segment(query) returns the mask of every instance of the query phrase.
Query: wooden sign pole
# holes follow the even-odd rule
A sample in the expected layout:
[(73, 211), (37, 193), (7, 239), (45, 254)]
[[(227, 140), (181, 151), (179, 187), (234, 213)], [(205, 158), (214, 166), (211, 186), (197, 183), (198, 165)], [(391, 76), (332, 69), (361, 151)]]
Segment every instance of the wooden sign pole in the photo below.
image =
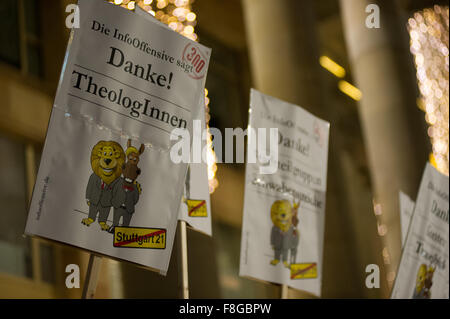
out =
[[(25, 148), (25, 154), (26, 174), (28, 202), (28, 210), (31, 203), (32, 194), (36, 179), (36, 167), (35, 150), (32, 144), (27, 144)], [(31, 242), (32, 266), (32, 276), (35, 281), (41, 282), (41, 276), (40, 257), (41, 259), (39, 245), (40, 243), (39, 239), (35, 237), (36, 238), (31, 238)]]
[(102, 257), (94, 255), (95, 254), (90, 254), (90, 256), (84, 284), (82, 295), (82, 299), (93, 299), (96, 289), (98, 281), (99, 275), (100, 270), (102, 262)]
[(188, 268), (188, 262), (187, 239), (187, 231), (186, 222), (180, 219), (180, 230), (178, 244), (178, 266), (179, 276), (180, 298), (185, 299), (189, 299), (189, 291)]
[(288, 285), (284, 284), (282, 284), (281, 287), (281, 299), (288, 299), (288, 289), (289, 291)]

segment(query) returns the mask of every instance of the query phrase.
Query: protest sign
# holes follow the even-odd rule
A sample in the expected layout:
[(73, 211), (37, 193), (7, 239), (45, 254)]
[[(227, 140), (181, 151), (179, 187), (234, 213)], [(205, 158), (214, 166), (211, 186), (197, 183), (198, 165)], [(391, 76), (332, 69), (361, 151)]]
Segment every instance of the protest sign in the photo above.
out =
[(193, 146), (192, 151), (198, 154), (203, 152), (205, 159), (200, 161), (193, 161), (194, 156), (192, 154), (186, 177), (183, 196), (179, 214), (179, 219), (185, 221), (194, 229), (211, 236), (212, 235), (211, 222), (210, 196), (209, 192), (208, 175), (208, 166), (206, 162), (206, 152), (207, 147), (206, 140), (201, 138), (206, 131), (204, 98), (202, 96), (199, 115), (194, 121), (193, 136)]
[[(251, 92), (248, 149), (249, 155), (256, 147), (259, 159), (254, 164), (247, 160), (240, 264), (240, 275), (281, 284), (306, 291), (319, 296), (321, 292), (323, 239), (324, 235), (325, 205), (329, 124), (299, 107), (252, 90)], [(260, 140), (263, 130), (277, 128), (276, 140), (278, 147), (276, 172), (272, 174), (264, 173), (261, 169), (261, 147), (265, 142)]]
[(209, 49), (134, 13), (100, 0), (79, 0), (80, 28), (72, 31), (52, 112), (25, 232), (72, 245), (91, 251), (140, 264), (165, 274), (168, 268), (187, 168), (187, 163), (174, 163), (170, 157), (171, 133), (174, 128), (187, 129), (191, 135), (193, 114), (197, 114), (204, 87), (210, 54)]
[(449, 268), (448, 263), (449, 243), (449, 177), (440, 173), (428, 162), (424, 171), (412, 217), (405, 243), (392, 294), (393, 299), (426, 299), (449, 298)]

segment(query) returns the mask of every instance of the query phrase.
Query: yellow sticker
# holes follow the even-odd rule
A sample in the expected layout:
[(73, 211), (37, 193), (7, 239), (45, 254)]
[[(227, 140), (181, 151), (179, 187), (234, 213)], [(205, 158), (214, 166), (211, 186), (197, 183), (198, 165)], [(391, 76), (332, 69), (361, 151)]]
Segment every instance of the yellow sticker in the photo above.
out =
[(188, 211), (188, 215), (191, 217), (207, 217), (207, 212), (206, 201), (204, 200), (192, 200), (188, 199), (187, 201)]
[(301, 263), (297, 264), (291, 264), (290, 268), (291, 272), (290, 279), (302, 279), (313, 278), (317, 278), (317, 264), (315, 263)]
[(159, 228), (151, 228), (129, 227), (114, 227), (114, 237), (113, 246), (123, 248), (140, 248), (161, 249), (165, 249), (166, 245), (166, 230)]

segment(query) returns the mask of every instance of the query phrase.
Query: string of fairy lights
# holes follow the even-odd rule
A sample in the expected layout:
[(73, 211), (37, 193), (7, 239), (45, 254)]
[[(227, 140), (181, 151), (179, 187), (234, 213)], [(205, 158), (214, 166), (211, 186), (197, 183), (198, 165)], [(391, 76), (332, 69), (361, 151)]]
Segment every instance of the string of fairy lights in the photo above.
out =
[(410, 37), (410, 49), (413, 54), (417, 71), (416, 73), (421, 96), (418, 101), (418, 105), (425, 113), (425, 119), (428, 124), (428, 134), (431, 140), (432, 146), (432, 152), (431, 161), (439, 171), (447, 175), (449, 174), (449, 7), (435, 5), (433, 8), (429, 8), (416, 12), (408, 21), (408, 29)]
[[(129, 10), (134, 10), (137, 5), (160, 21), (167, 25), (173, 30), (194, 41), (198, 41), (198, 37), (195, 30), (197, 16), (192, 10), (191, 4), (195, 0), (140, 0), (136, 1), (124, 0), (107, 0), (110, 2), (123, 7)], [(215, 176), (217, 171), (216, 156), (213, 149), (212, 137), (209, 131), (209, 119), (210, 121), (209, 106), (210, 100), (208, 96), (208, 91), (205, 87), (205, 111), (207, 131), (207, 148), (208, 146), (207, 156), (209, 188), (209, 192), (213, 193), (218, 186), (218, 181)]]

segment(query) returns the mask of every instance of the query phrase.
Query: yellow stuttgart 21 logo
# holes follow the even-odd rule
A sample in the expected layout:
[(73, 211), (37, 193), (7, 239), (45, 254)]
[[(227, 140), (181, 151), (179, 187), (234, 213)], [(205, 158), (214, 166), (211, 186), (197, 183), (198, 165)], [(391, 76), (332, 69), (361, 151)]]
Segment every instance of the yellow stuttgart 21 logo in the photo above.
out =
[(290, 279), (302, 279), (317, 278), (317, 264), (315, 263), (300, 263), (296, 264), (291, 264), (291, 270)]
[(187, 202), (188, 208), (188, 215), (191, 217), (207, 217), (207, 213), (206, 202), (205, 200), (189, 200), (188, 198)]
[(140, 248), (161, 249), (165, 249), (166, 245), (166, 230), (159, 228), (148, 228), (126, 227), (114, 227), (114, 239), (113, 246), (121, 248)]

